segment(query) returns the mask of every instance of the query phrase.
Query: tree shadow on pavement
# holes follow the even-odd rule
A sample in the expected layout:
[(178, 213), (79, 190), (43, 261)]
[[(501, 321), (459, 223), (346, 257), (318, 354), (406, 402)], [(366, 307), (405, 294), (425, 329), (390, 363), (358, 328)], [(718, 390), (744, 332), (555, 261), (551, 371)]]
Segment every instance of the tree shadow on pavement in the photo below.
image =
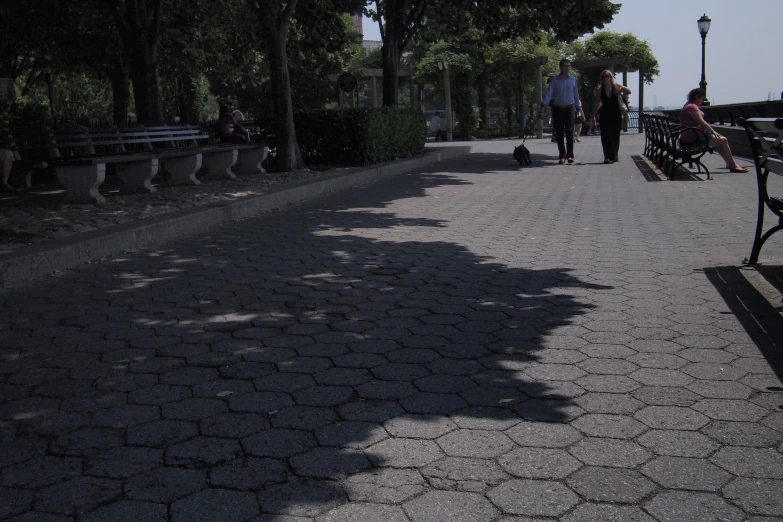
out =
[[(515, 449), (532, 441), (570, 436), (568, 422), (584, 413), (572, 400), (586, 392), (577, 382), (586, 373), (573, 364), (586, 358), (574, 342), (575, 318), (592, 308), (587, 295), (609, 287), (585, 283), (563, 268), (536, 269), (508, 266), (444, 239), (411, 240), (410, 227), (439, 230), (447, 221), (404, 217), (381, 209), (393, 201), (424, 196), (429, 189), (465, 182), (445, 175), (423, 174), (412, 184), (389, 181), (375, 193), (366, 190), (358, 210), (356, 191), (347, 191), (330, 200), (327, 211), (317, 201), (153, 249), (110, 260), (0, 295), (2, 356), (0, 431), (4, 485), (21, 492), (3, 515), (36, 511), (110, 519), (123, 508), (120, 500), (139, 501), (140, 521), (167, 503), (171, 520), (246, 520), (260, 513), (313, 517), (348, 500), (399, 504), (433, 487), (481, 492), (515, 476), (530, 458), (555, 459), (565, 468), (581, 465), (562, 448), (538, 456), (518, 455)], [(25, 479), (22, 470), (33, 462), (59, 469), (52, 480)]]

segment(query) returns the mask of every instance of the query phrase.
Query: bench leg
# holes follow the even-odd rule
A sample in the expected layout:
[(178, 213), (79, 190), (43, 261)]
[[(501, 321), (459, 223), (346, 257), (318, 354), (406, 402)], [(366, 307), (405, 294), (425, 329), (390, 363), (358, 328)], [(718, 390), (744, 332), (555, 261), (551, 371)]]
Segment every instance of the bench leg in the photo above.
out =
[(242, 175), (263, 174), (266, 172), (261, 165), (268, 155), (268, 147), (264, 146), (259, 148), (239, 150), (238, 165), (238, 173)]
[(198, 185), (202, 182), (195, 177), (196, 172), (201, 168), (203, 160), (201, 153), (188, 156), (162, 159), (162, 168), (171, 175), (168, 185)]
[(105, 179), (105, 163), (90, 165), (66, 166), (56, 167), (55, 174), (60, 184), (67, 189), (66, 201), (70, 203), (90, 203), (101, 204), (105, 203), (105, 198), (100, 194), (98, 189)]
[(159, 172), (159, 158), (153, 158), (148, 160), (120, 163), (116, 165), (116, 172), (124, 184), (121, 190), (126, 193), (151, 193), (157, 190), (151, 183), (152, 178)]
[(238, 154), (238, 150), (234, 149), (228, 149), (223, 151), (204, 153), (203, 165), (208, 168), (208, 177), (211, 179), (235, 179), (236, 175), (231, 170), (232, 166), (237, 162)]

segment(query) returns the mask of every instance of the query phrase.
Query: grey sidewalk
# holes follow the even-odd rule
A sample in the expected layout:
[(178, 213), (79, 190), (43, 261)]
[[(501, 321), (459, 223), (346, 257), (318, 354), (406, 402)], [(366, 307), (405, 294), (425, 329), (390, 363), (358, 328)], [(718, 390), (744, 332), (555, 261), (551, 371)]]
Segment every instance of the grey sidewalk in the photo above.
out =
[(763, 270), (743, 269), (755, 221), (755, 178), (716, 169), (714, 182), (685, 176), (680, 181), (662, 182), (640, 161), (641, 137), (624, 134), (621, 163), (604, 167), (597, 137), (578, 143), (576, 166), (557, 166), (549, 142), (529, 142), (536, 165), (523, 170), (510, 159), (514, 142), (477, 142), (472, 155), (326, 196), (191, 237), (143, 249), (0, 292), (0, 519), (19, 521), (394, 521), (435, 522), (537, 520), (594, 521), (783, 520), (783, 337), (779, 282), (783, 243), (774, 237), (762, 253)]

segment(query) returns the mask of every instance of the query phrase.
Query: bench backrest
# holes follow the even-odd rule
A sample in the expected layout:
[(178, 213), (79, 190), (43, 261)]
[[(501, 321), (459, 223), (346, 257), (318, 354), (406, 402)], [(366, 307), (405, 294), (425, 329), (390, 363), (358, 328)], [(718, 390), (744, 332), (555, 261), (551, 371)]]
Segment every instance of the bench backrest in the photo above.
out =
[(770, 171), (783, 176), (783, 118), (740, 118), (737, 122), (746, 129), (754, 159), (757, 175), (766, 176)]
[(153, 126), (149, 127), (105, 128), (88, 129), (83, 127), (60, 128), (44, 133), (43, 145), (47, 150), (47, 154), (50, 159), (87, 157), (146, 152), (155, 150), (194, 147), (205, 144), (210, 141), (211, 137), (198, 126)]

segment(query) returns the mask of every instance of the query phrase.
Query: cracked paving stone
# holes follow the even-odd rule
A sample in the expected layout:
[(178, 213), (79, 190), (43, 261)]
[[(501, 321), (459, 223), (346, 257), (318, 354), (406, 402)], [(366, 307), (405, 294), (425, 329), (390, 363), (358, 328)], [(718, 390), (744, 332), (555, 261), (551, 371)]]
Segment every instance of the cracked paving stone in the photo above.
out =
[(511, 478), (498, 464), (491, 460), (456, 457), (446, 457), (421, 469), (422, 474), (437, 489), (473, 492), (482, 492)]
[(419, 497), (404, 504), (403, 508), (412, 522), (489, 522), (496, 519), (498, 513), (494, 506), (483, 496), (471, 493), (447, 491), (431, 491)]
[(409, 522), (408, 518), (399, 506), (391, 506), (380, 504), (369, 504), (347, 504), (334, 509), (316, 518), (317, 522), (365, 522), (373, 520), (382, 520), (388, 522)]
[(289, 476), (286, 466), (280, 461), (271, 459), (246, 457), (237, 459), (212, 469), (209, 474), (210, 485), (229, 489), (240, 490), (259, 491), (273, 484), (286, 482)]
[(582, 467), (581, 463), (562, 449), (528, 448), (519, 448), (504, 455), (498, 460), (499, 464), (509, 473), (517, 477), (537, 479), (555, 479), (564, 478)]
[(247, 453), (257, 457), (280, 458), (286, 458), (304, 452), (318, 444), (312, 434), (306, 431), (282, 429), (270, 429), (260, 433), (246, 438), (241, 441), (242, 446)]
[(594, 501), (631, 504), (639, 502), (658, 488), (655, 484), (641, 475), (637, 471), (613, 468), (585, 467), (572, 474), (567, 480), (567, 484), (575, 491), (589, 500)]
[(675, 387), (644, 387), (632, 392), (632, 396), (650, 406), (673, 406), (688, 407), (700, 400), (702, 397), (686, 389)]
[(759, 407), (744, 400), (714, 399), (705, 399), (693, 405), (692, 408), (715, 420), (746, 422), (755, 422), (763, 418), (767, 413), (767, 411)]
[(631, 414), (645, 406), (645, 404), (637, 399), (623, 394), (600, 393), (590, 392), (574, 399), (574, 403), (590, 413), (597, 413), (621, 415)]
[(731, 479), (730, 475), (708, 461), (699, 459), (663, 456), (650, 461), (641, 468), (641, 472), (662, 486), (669, 489), (681, 489), (713, 492), (718, 490)]
[(274, 485), (263, 490), (258, 493), (258, 500), (264, 513), (312, 517), (332, 509), (345, 502), (346, 498), (345, 492), (333, 481), (303, 479), (295, 478), (286, 483)]
[(738, 478), (724, 487), (722, 491), (725, 498), (735, 503), (748, 512), (771, 516), (783, 517), (783, 497), (780, 493), (783, 489), (783, 481), (779, 480)]
[(161, 466), (163, 461), (163, 451), (159, 449), (136, 447), (123, 447), (109, 450), (87, 460), (85, 464), (85, 474), (99, 477), (112, 478), (125, 478), (151, 470)]
[(407, 411), (411, 413), (430, 414), (438, 414), (447, 415), (455, 412), (467, 406), (467, 403), (457, 396), (445, 393), (429, 393), (421, 392), (404, 398), (399, 401), (401, 406)]
[(386, 421), (383, 425), (387, 432), (394, 437), (402, 438), (421, 439), (435, 439), (457, 429), (456, 424), (446, 417), (438, 416), (415, 414), (405, 414)]
[(763, 448), (777, 445), (783, 442), (783, 433), (755, 423), (743, 422), (716, 421), (702, 431), (703, 433), (721, 444), (732, 446), (749, 446)]
[(360, 421), (381, 423), (388, 419), (393, 418), (405, 412), (398, 403), (390, 401), (370, 400), (361, 400), (344, 404), (338, 407), (338, 412), (343, 419), (353, 421)]
[(571, 426), (581, 431), (588, 436), (597, 437), (603, 437), (623, 439), (631, 439), (642, 433), (648, 429), (645, 425), (631, 418), (619, 415), (593, 414), (586, 414), (572, 422)]
[(783, 479), (783, 454), (773, 449), (766, 448), (732, 447), (727, 446), (722, 448), (711, 457), (711, 461), (729, 472), (743, 477), (773, 479)]
[(624, 468), (633, 468), (648, 460), (652, 455), (644, 448), (633, 442), (613, 439), (597, 438), (584, 438), (570, 448), (570, 453), (575, 457), (587, 465)]
[(295, 402), (288, 394), (273, 392), (263, 391), (234, 395), (230, 396), (228, 404), (230, 410), (240, 412), (246, 412), (265, 413), (293, 406)]
[(92, 456), (104, 450), (118, 447), (123, 445), (123, 439), (121, 431), (110, 429), (85, 428), (72, 432), (63, 434), (56, 437), (54, 441), (50, 444), (49, 452), (59, 455), (66, 455), (82, 457), (87, 457)]
[(585, 503), (576, 507), (573, 511), (562, 517), (562, 522), (593, 522), (597, 521), (608, 522), (655, 522), (655, 520), (639, 508), (627, 506), (618, 506), (607, 504), (593, 504)]
[(200, 421), (199, 427), (201, 434), (210, 437), (243, 438), (265, 430), (271, 427), (265, 416), (253, 413), (239, 413), (232, 412), (228, 413), (221, 413)]
[(337, 479), (366, 470), (372, 467), (369, 460), (361, 451), (342, 448), (327, 448), (319, 447), (308, 452), (293, 456), (289, 460), (292, 468), (298, 476), (304, 477)]
[(445, 456), (435, 442), (427, 440), (421, 440), (397, 438), (383, 441), (370, 447), (365, 450), (367, 455), (376, 467), (409, 468), (424, 466)]
[(171, 506), (171, 522), (210, 522), (214, 521), (229, 522), (241, 522), (246, 521), (259, 513), (259, 506), (256, 497), (253, 493), (232, 491), (212, 488), (207, 489), (175, 502)]
[(671, 406), (649, 406), (635, 413), (634, 417), (651, 428), (658, 429), (691, 430), (697, 430), (709, 423), (709, 418), (702, 414), (693, 410), (686, 408)]
[(404, 502), (421, 494), (426, 488), (424, 480), (418, 471), (405, 469), (381, 468), (353, 475), (344, 480), (343, 485), (351, 501), (356, 502), (363, 502), (372, 501), (390, 504), (396, 504)]
[(515, 445), (508, 437), (501, 432), (495, 431), (469, 430), (460, 430), (444, 435), (435, 441), (447, 455), (457, 457), (467, 457), (489, 459), (497, 457), (511, 450)]
[(159, 420), (146, 424), (139, 425), (128, 428), (126, 436), (127, 443), (132, 445), (143, 446), (158, 447), (162, 448), (191, 438), (197, 435), (197, 427), (195, 422), (191, 422), (172, 420)]
[(92, 421), (93, 425), (110, 428), (124, 428), (160, 419), (160, 413), (158, 407), (149, 405), (125, 405), (97, 412), (93, 417)]
[(327, 425), (336, 421), (337, 417), (333, 410), (327, 408), (304, 406), (293, 406), (284, 409), (271, 417), (271, 423), (276, 428), (286, 428), (306, 430), (313, 430)]
[(682, 457), (705, 458), (712, 454), (720, 446), (704, 434), (700, 432), (672, 430), (651, 430), (646, 433), (637, 439), (637, 442), (648, 449), (659, 455), (664, 455)]
[(356, 449), (363, 449), (388, 438), (389, 434), (380, 426), (374, 423), (362, 422), (343, 421), (320, 428), (315, 433), (316, 437), (320, 445), (324, 446), (349, 448)]
[(198, 436), (184, 442), (170, 446), (166, 449), (165, 458), (166, 463), (171, 466), (188, 467), (200, 467), (209, 466), (235, 459), (243, 454), (239, 441), (212, 437)]
[(550, 448), (560, 448), (569, 446), (582, 438), (581, 433), (569, 425), (544, 422), (522, 422), (505, 432), (508, 436), (518, 444), (522, 446), (526, 446)]
[(167, 506), (149, 502), (144, 502), (129, 500), (121, 500), (108, 505), (103, 506), (80, 518), (80, 522), (102, 522), (106, 521), (119, 522), (136, 522), (140, 521), (149, 522), (166, 522), (168, 518)]
[(741, 522), (744, 518), (742, 511), (728, 504), (715, 494), (690, 492), (664, 491), (651, 500), (644, 506), (645, 510), (661, 522), (680, 522), (684, 520), (691, 522), (712, 522), (718, 520), (722, 522)]
[(122, 485), (120, 481), (114, 480), (90, 477), (81, 477), (45, 488), (37, 492), (33, 507), (43, 511), (71, 516), (86, 513), (121, 496)]
[(35, 494), (33, 491), (29, 491), (0, 487), (0, 517), (4, 518), (24, 512), (29, 510), (30, 506)]
[(0, 483), (4, 486), (37, 489), (71, 479), (77, 478), (81, 474), (82, 464), (79, 459), (65, 457), (61, 458), (48, 456), (36, 458), (14, 465), (3, 468)]
[(491, 490), (487, 493), (487, 497), (504, 513), (513, 515), (558, 517), (579, 503), (579, 497), (569, 489), (561, 484), (555, 482), (534, 480), (510, 480)]
[(225, 412), (229, 409), (224, 401), (219, 399), (197, 398), (191, 398), (178, 402), (166, 404), (161, 407), (162, 416), (168, 419), (188, 421), (197, 421), (221, 413)]
[(207, 486), (205, 471), (174, 468), (159, 468), (145, 474), (132, 477), (127, 480), (125, 486), (125, 497), (134, 500), (164, 503), (169, 503), (201, 490)]

